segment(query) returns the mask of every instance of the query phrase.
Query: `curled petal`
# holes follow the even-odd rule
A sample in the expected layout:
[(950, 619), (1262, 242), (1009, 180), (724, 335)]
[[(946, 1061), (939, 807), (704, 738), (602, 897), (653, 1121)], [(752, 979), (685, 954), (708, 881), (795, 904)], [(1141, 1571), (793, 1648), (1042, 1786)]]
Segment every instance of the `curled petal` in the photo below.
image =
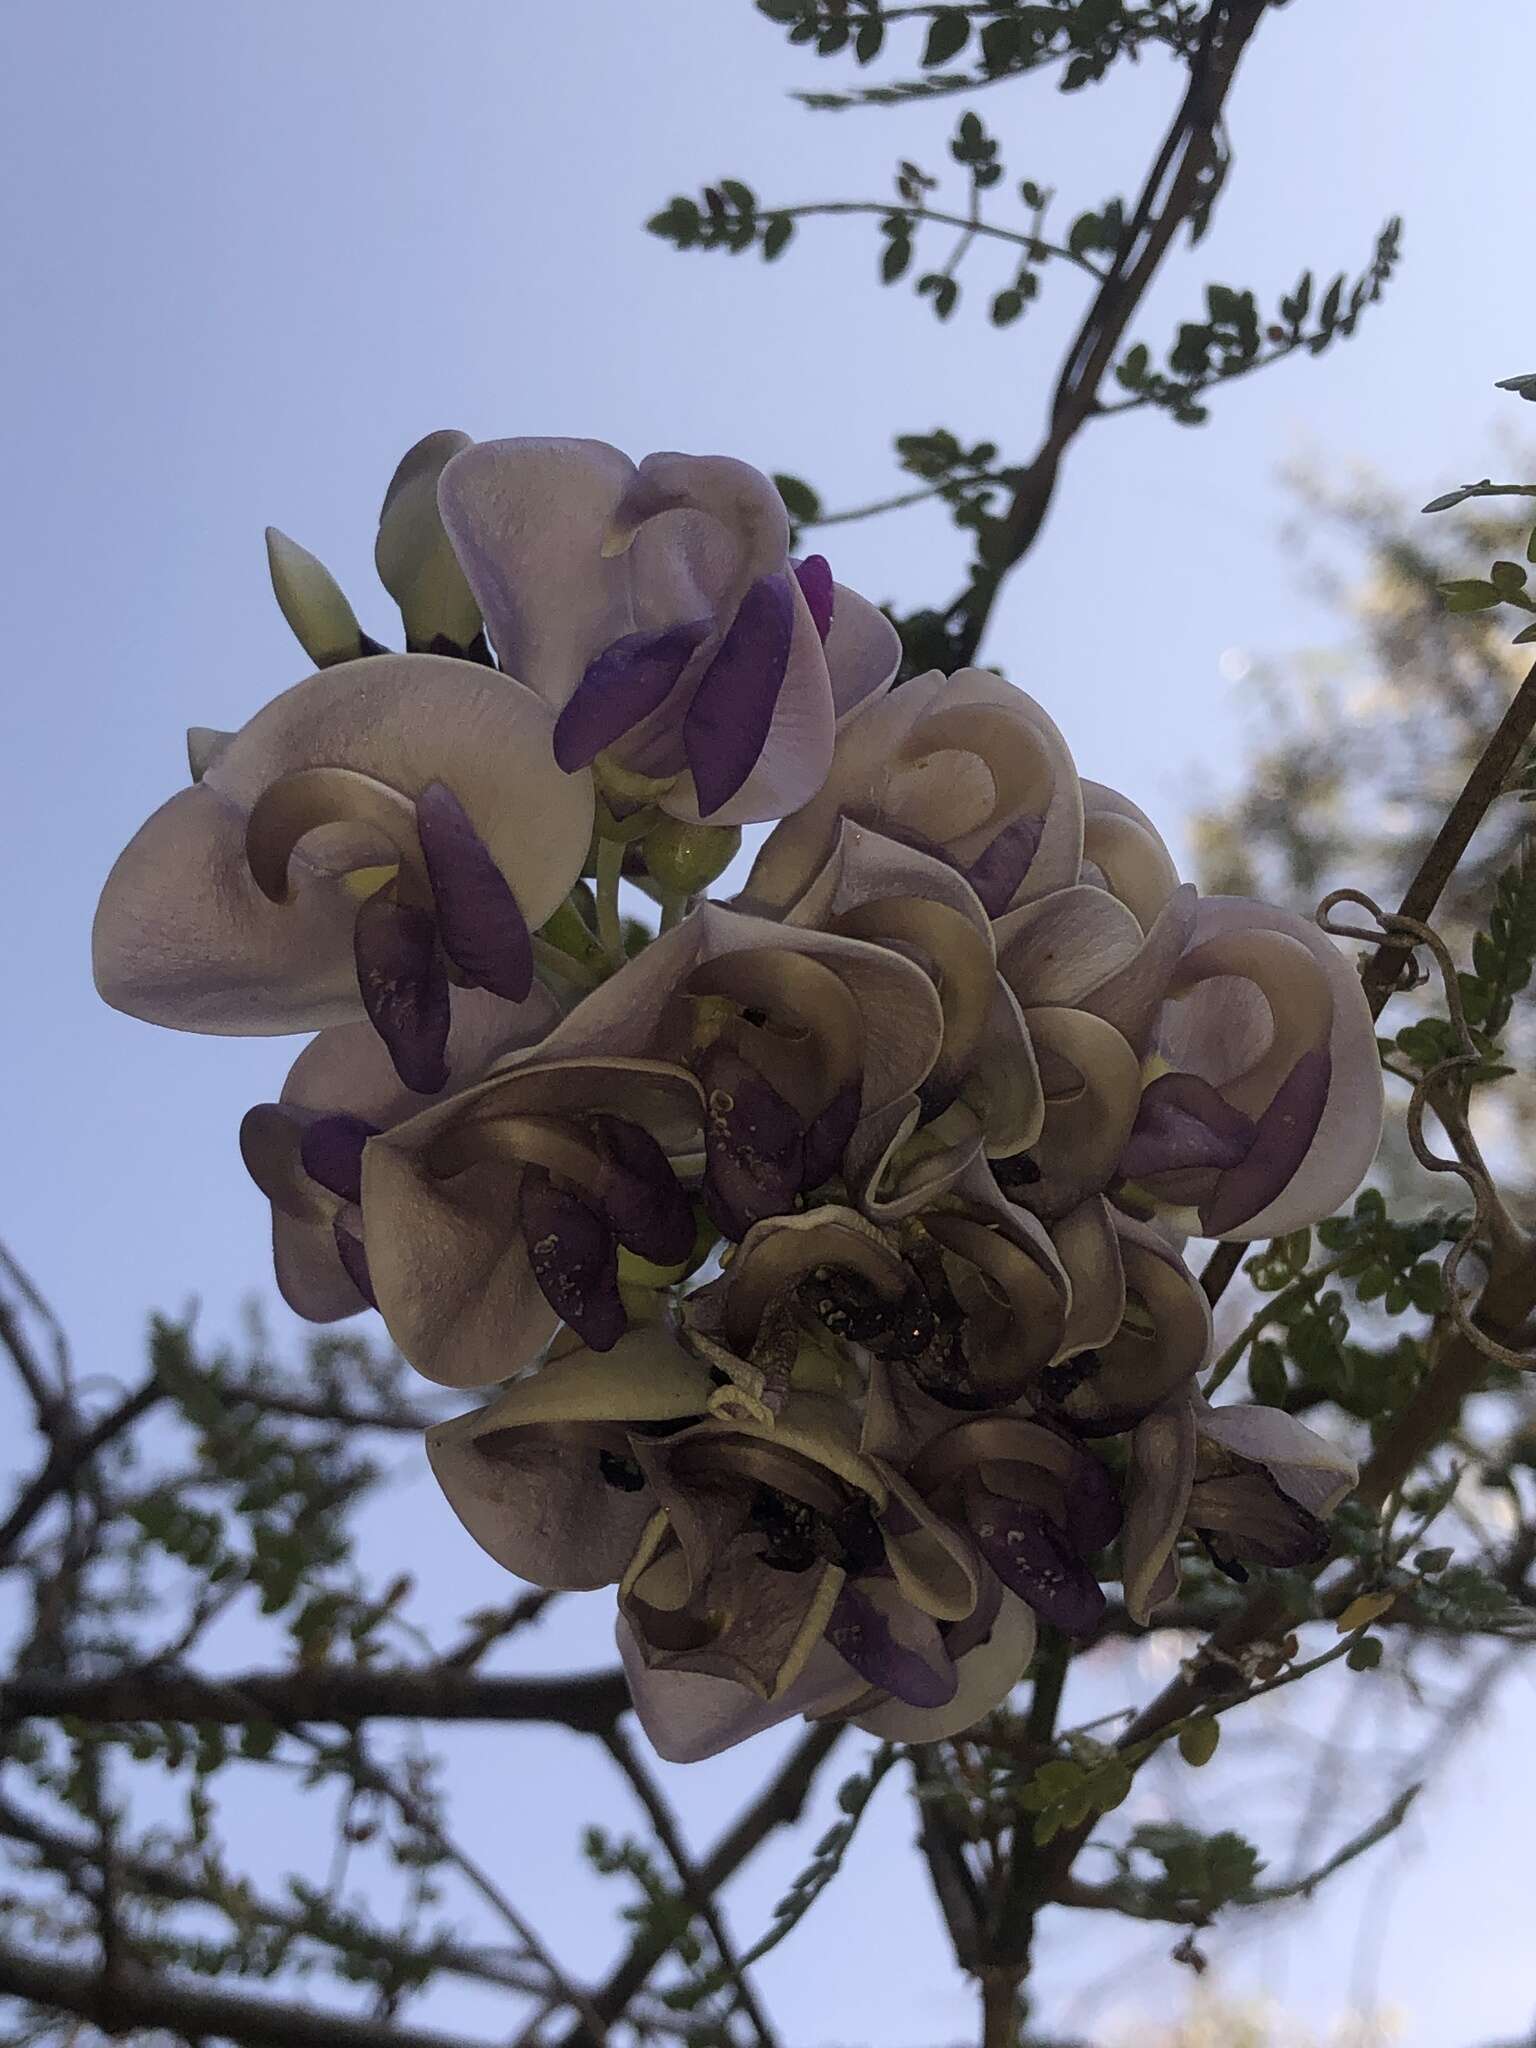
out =
[[(338, 1026), (319, 1034), (294, 1061), (278, 1104), (258, 1105), (241, 1124), (241, 1148), (248, 1170), (272, 1203), (274, 1260), (280, 1292), (291, 1309), (310, 1320), (327, 1323), (374, 1304), (361, 1247), (361, 1220), (356, 1211), (363, 1145), (372, 1137), (419, 1112), (426, 1099), (405, 1088), (377, 1034), (367, 1023)], [(495, 1057), (540, 1039), (559, 1017), (553, 999), (540, 987), (525, 1005), (512, 1006), (481, 991), (454, 991), (447, 1051), (450, 1083), (475, 1081)]]
[(1289, 1498), (1319, 1518), (1329, 1516), (1356, 1485), (1359, 1469), (1345, 1451), (1282, 1410), (1260, 1405), (1236, 1404), (1215, 1408), (1197, 1397), (1193, 1411), (1199, 1436), (1228, 1457), (1262, 1467)]
[(551, 773), (552, 717), (533, 694), (470, 662), (425, 654), (361, 658), (311, 677), (260, 711), (209, 763), (199, 784), (182, 791), (149, 820), (119, 859), (102, 895), (93, 939), (98, 987), (113, 1005), (153, 1021), (204, 1031), (254, 1033), (326, 1027), (364, 1015), (351, 952), (357, 900), (340, 879), (346, 869), (400, 856), (373, 826), (321, 827), (288, 842), (286, 868), (272, 902), (257, 885), (246, 860), (247, 825), (265, 792), (290, 777), (333, 768), (411, 802), (433, 781), (452, 789), (533, 930), (563, 901), (585, 858), (593, 819), (590, 779)]
[(1083, 861), (1103, 882), (1104, 886), (1131, 909), (1144, 929), (1149, 930), (1180, 882), (1171, 855), (1149, 818), (1131, 801), (1107, 786), (1085, 780), (1082, 784), (1084, 811)]
[(700, 1411), (709, 1394), (708, 1373), (656, 1331), (630, 1333), (603, 1356), (577, 1350), (550, 1362), (484, 1407), (428, 1431), (428, 1457), (443, 1493), (468, 1532), (499, 1564), (536, 1584), (580, 1590), (617, 1582), (655, 1508), (655, 1499), (627, 1458), (626, 1428), (673, 1423)]
[(1051, 1007), (1027, 1010), (1025, 1019), (1035, 1051), (1045, 1100), (1041, 1134), (1031, 1150), (1043, 1178), (1025, 1197), (1041, 1214), (1059, 1214), (1109, 1185), (1133, 1126), (1141, 1094), (1141, 1068), (1133, 1050), (1115, 1028), (1081, 1010)]
[[(364, 1158), (363, 1202), (374, 1283), (390, 1333), (418, 1370), (446, 1385), (493, 1384), (532, 1361), (554, 1333), (557, 1319), (535, 1280), (517, 1214), (519, 1178), (529, 1150), (516, 1137), (520, 1123), (544, 1130), (563, 1116), (611, 1115), (640, 1123), (668, 1149), (698, 1149), (699, 1090), (692, 1076), (665, 1063), (615, 1056), (607, 1059), (561, 1057), (579, 1011), (539, 1046), (508, 1061), (476, 1086), (431, 1107), (370, 1142)], [(498, 1127), (512, 1126), (508, 1144), (498, 1142)]]
[[(1323, 1024), (1328, 1064), (1324, 1101), (1304, 1155), (1283, 1186), (1276, 1187), (1262, 1206), (1234, 1224), (1224, 1222), (1224, 1234), (1250, 1241), (1291, 1231), (1324, 1217), (1348, 1198), (1366, 1174), (1379, 1143), (1383, 1112), (1382, 1082), (1373, 1021), (1354, 967), (1315, 925), (1293, 914), (1242, 899), (1217, 897), (1200, 901), (1196, 942), (1223, 941), (1241, 934), (1272, 933), (1292, 940), (1310, 954), (1331, 998), (1331, 1014)], [(1289, 1056), (1273, 1061), (1269, 1096), (1256, 1105), (1240, 1101), (1239, 1106), (1261, 1116), (1279, 1085), (1294, 1074), (1309, 1045), (1296, 1045)], [(1284, 989), (1277, 987), (1275, 1001), (1285, 1003)]]
[(1016, 818), (1031, 818), (1040, 833), (1017, 898), (1076, 881), (1081, 853), (1082, 809), (1077, 779), (1062, 737), (1040, 707), (1001, 679), (975, 670), (946, 679), (936, 674), (921, 677), (869, 706), (841, 733), (823, 789), (769, 835), (748, 878), (743, 903), (780, 911), (796, 900), (833, 851), (844, 818), (939, 853), (963, 870), (984, 856)]
[(1127, 1429), (1189, 1383), (1204, 1364), (1210, 1343), (1210, 1310), (1202, 1289), (1177, 1254), (1154, 1230), (1117, 1214), (1114, 1220), (1124, 1272), (1126, 1311), (1116, 1336), (1096, 1350), (1081, 1353), (1050, 1369), (1041, 1379), (1041, 1403), (1070, 1427), (1095, 1437)]
[(1187, 1398), (1175, 1398), (1148, 1413), (1132, 1431), (1130, 1464), (1126, 1485), (1126, 1523), (1122, 1545), (1122, 1577), (1126, 1609), (1136, 1623), (1148, 1625), (1153, 1609), (1177, 1591), (1176, 1543), (1183, 1524), (1195, 1470), (1196, 1446), (1193, 1412)]

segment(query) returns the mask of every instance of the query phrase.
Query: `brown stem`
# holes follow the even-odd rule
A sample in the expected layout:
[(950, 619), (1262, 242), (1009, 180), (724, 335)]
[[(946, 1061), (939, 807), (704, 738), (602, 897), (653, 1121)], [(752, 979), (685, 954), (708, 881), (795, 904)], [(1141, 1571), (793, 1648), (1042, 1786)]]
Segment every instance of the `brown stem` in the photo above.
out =
[(68, 2013), (99, 2025), (108, 2035), (121, 2035), (128, 2026), (159, 2029), (190, 2040), (210, 2037), (242, 2044), (242, 2048), (488, 2048), (488, 2044), (402, 2026), (394, 2019), (374, 2023), (303, 2005), (209, 1989), (205, 1984), (124, 1968), (107, 1983), (97, 1971), (17, 1948), (0, 1947), (0, 1994), (24, 1999), (46, 2011)]
[(1044, 523), (1066, 447), (1097, 410), (1099, 388), (1128, 325), (1140, 305), (1177, 230), (1199, 207), (1215, 157), (1215, 134), (1243, 50), (1257, 26), (1269, 0), (1215, 0), (1205, 20), (1186, 91), (1139, 198), (1120, 251), (1094, 298), (1070, 349), (1056, 386), (1048, 431), (1024, 475), (972, 585), (954, 606), (960, 661), (973, 660), (1006, 577), (1033, 544)]
[(989, 1968), (980, 1974), (982, 2006), (982, 2048), (1018, 2048), (1020, 2014), (1018, 1990), (1021, 1973), (1011, 1968)]
[(629, 1706), (627, 1687), (619, 1670), (543, 1678), (491, 1676), (434, 1666), (391, 1670), (360, 1667), (244, 1674), (221, 1680), (149, 1667), (98, 1678), (22, 1673), (0, 1683), (0, 1717), (11, 1719), (70, 1717), (87, 1722), (180, 1721), (239, 1725), (260, 1721), (357, 1723), (376, 1718), (502, 1722), (547, 1721), (602, 1736)]

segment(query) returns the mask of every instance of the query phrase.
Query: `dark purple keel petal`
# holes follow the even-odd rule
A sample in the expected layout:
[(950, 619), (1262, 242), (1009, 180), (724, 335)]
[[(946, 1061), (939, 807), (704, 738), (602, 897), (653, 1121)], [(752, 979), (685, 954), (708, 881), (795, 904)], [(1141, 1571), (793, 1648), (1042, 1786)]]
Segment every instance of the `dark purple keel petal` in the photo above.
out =
[(867, 1682), (915, 1708), (936, 1708), (949, 1703), (958, 1688), (958, 1674), (947, 1656), (937, 1665), (928, 1661), (919, 1651), (898, 1641), (885, 1614), (858, 1587), (846, 1583), (839, 1593), (825, 1631), (826, 1638), (850, 1666)]
[(701, 815), (707, 817), (728, 802), (744, 785), (763, 752), (787, 669), (794, 621), (794, 601), (788, 576), (777, 574), (760, 578), (749, 587), (716, 654), (700, 680), (683, 721), (683, 743)]
[(858, 1121), (861, 1097), (860, 1084), (851, 1081), (840, 1088), (829, 1103), (811, 1121), (804, 1134), (802, 1166), (802, 1187), (807, 1193), (840, 1172), (846, 1148)]
[(416, 803), (417, 824), (444, 950), (470, 983), (515, 1003), (527, 999), (533, 980), (532, 942), (528, 927), (509, 886), (456, 795), (442, 783), (433, 783), (423, 790)]
[(1088, 1452), (1082, 1451), (1074, 1463), (1065, 1491), (1068, 1538), (1074, 1550), (1084, 1555), (1104, 1549), (1120, 1533), (1123, 1517), (1122, 1505), (1115, 1481), (1106, 1467)]
[(795, 565), (793, 573), (810, 612), (820, 640), (825, 644), (833, 624), (835, 608), (835, 584), (829, 564), (823, 555), (811, 555)]
[(437, 1094), (447, 1083), (445, 1052), (449, 1027), (449, 985), (438, 947), (435, 921), (427, 911), (396, 902), (384, 891), (361, 904), (354, 925), (354, 954), (360, 992), (366, 1013), (385, 1045), (403, 1084), (417, 1094)]
[(322, 1116), (305, 1128), (300, 1139), (300, 1161), (308, 1177), (342, 1200), (356, 1204), (361, 1202), (361, 1180), (363, 1149), (369, 1139), (379, 1134), (379, 1127), (347, 1112)]
[(333, 1236), (338, 1257), (348, 1277), (369, 1306), (376, 1309), (377, 1305), (364, 1246), (361, 1238), (337, 1221), (333, 1226)]
[(1217, 1237), (1246, 1223), (1268, 1205), (1293, 1178), (1311, 1146), (1326, 1105), (1331, 1075), (1331, 1056), (1326, 1049), (1306, 1053), (1293, 1068), (1258, 1121), (1253, 1142), (1241, 1164), (1222, 1174), (1211, 1200), (1200, 1209), (1203, 1233)]
[(617, 1283), (618, 1243), (610, 1223), (578, 1196), (554, 1185), (540, 1168), (526, 1168), (519, 1187), (519, 1222), (535, 1280), (551, 1308), (596, 1352), (611, 1349), (625, 1333), (627, 1322)]
[(1003, 916), (1027, 873), (1038, 848), (1041, 830), (1041, 820), (1021, 817), (1004, 827), (964, 873), (989, 917)]
[(601, 1206), (622, 1246), (658, 1266), (672, 1266), (687, 1258), (695, 1242), (696, 1226), (691, 1203), (678, 1182), (664, 1150), (643, 1127), (617, 1116), (604, 1115), (592, 1118), (593, 1130), (606, 1159), (610, 1173), (601, 1191)]
[(1090, 1632), (1104, 1611), (1106, 1599), (1096, 1579), (1074, 1551), (1068, 1538), (1042, 1510), (992, 1494), (978, 1486), (967, 1495), (967, 1515), (979, 1549), (1000, 1580), (1050, 1623), (1069, 1635)]
[(637, 632), (619, 638), (595, 657), (557, 719), (553, 739), (554, 758), (561, 769), (571, 774), (585, 767), (663, 704), (712, 626), (710, 619), (685, 622), (657, 631)]
[(726, 1237), (739, 1241), (756, 1221), (790, 1212), (803, 1183), (804, 1128), (794, 1109), (747, 1061), (718, 1041), (694, 1059), (694, 1068), (706, 1091), (704, 1205), (711, 1219)]
[(1169, 1072), (1155, 1079), (1144, 1092), (1118, 1171), (1136, 1181), (1158, 1173), (1211, 1167), (1226, 1169), (1240, 1165), (1252, 1150), (1259, 1127), (1254, 1120), (1231, 1106), (1209, 1082), (1189, 1073)]

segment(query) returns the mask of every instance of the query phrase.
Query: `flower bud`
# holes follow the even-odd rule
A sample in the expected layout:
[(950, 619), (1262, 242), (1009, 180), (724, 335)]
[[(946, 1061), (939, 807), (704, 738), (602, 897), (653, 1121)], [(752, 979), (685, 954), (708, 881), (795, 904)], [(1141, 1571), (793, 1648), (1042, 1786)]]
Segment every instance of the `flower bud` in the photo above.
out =
[(321, 670), (378, 649), (366, 638), (348, 601), (336, 581), (318, 559), (274, 527), (266, 528), (266, 544), (273, 591), (287, 623), (316, 667)]
[(667, 817), (646, 835), (642, 849), (649, 873), (661, 888), (672, 894), (689, 896), (706, 887), (723, 872), (740, 848), (741, 828), (693, 824)]
[(408, 649), (415, 651), (444, 651), (443, 644), (468, 649), (481, 630), (481, 614), (445, 530), (438, 507), (437, 488), (440, 473), (452, 457), (470, 445), (469, 437), (456, 431), (437, 431), (417, 443), (402, 459), (387, 490), (380, 516), (375, 558), (379, 578), (401, 609)]

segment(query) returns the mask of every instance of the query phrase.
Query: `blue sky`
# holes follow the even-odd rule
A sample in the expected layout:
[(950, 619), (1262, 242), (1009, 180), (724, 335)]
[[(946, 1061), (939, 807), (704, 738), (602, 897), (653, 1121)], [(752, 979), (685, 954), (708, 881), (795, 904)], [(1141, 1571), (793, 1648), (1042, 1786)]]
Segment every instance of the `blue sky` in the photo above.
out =
[[(938, 170), (955, 108), (812, 116), (784, 95), (832, 79), (740, 0), (239, 0), (24, 4), (9, 11), (0, 99), (0, 243), (5, 253), (7, 672), (0, 717), (10, 994), (0, 1024), (13, 1091), (0, 1166), (0, 1231), (65, 1313), (87, 1372), (128, 1373), (147, 1309), (200, 1299), (205, 1330), (227, 1332), (249, 1292), (268, 1296), (264, 1205), (240, 1172), (234, 1133), (248, 1103), (275, 1094), (294, 1047), (163, 1034), (106, 1011), (90, 990), (87, 938), (96, 891), (119, 845), (183, 775), (182, 728), (237, 725), (304, 668), (265, 586), (261, 528), (273, 521), (326, 559), (382, 639), (393, 626), (370, 569), (376, 504), (399, 453), (426, 430), (600, 435), (630, 450), (724, 451), (811, 478), (837, 506), (891, 489), (890, 436), (940, 424), (1024, 456), (1040, 429), (1059, 344), (1081, 303), (1066, 272), (1021, 328), (990, 330), (977, 299), (944, 328), (908, 292), (878, 290), (872, 223), (812, 223), (780, 264), (674, 254), (638, 227), (655, 205), (718, 174), (742, 176), (768, 198), (885, 195), (897, 154)], [(1231, 104), (1237, 171), (1207, 244), (1171, 265), (1137, 331), (1159, 342), (1216, 278), (1278, 297), (1302, 267), (1357, 269), (1389, 212), (1407, 216), (1403, 273), (1353, 342), (1220, 396), (1213, 425), (1195, 433), (1143, 414), (1095, 428), (1075, 449), (1043, 539), (998, 612), (986, 653), (1047, 703), (1090, 774), (1125, 788), (1176, 833), (1193, 796), (1233, 777), (1243, 703), (1219, 665), (1225, 649), (1285, 650), (1324, 630), (1280, 546), (1279, 471), (1298, 458), (1374, 464), (1418, 500), (1491, 466), (1492, 432), (1517, 426), (1493, 379), (1529, 368), (1530, 270), (1510, 236), (1528, 185), (1526, 90), (1507, 53), (1530, 28), (1520, 0), (1481, 0), (1475, 33), (1451, 33), (1435, 0), (1297, 0), (1261, 28)], [(969, 2030), (969, 1996), (946, 1971), (891, 1793), (849, 1891), (775, 1973), (792, 2039), (913, 2043)], [(1058, 185), (1069, 213), (1135, 181), (1166, 118), (1176, 81), (1152, 61), (1095, 94), (1064, 100), (1041, 85), (986, 96), (1012, 174)], [(1456, 1965), (1425, 1959), (1434, 1870), (1422, 1859), (1404, 1878), (1382, 1952), (1382, 1993), (1417, 2012), (1406, 2040), (1435, 2048), (1526, 2025), (1532, 1992), (1488, 1916), (1468, 1925)], [(960, 555), (941, 518), (919, 511), (827, 536), (841, 578), (904, 605), (949, 594)], [(1340, 1888), (1266, 1974), (1317, 2015), (1346, 2002), (1361, 1886)], [(418, 1482), (412, 1541), (466, 1605), (500, 1590)], [(552, 1861), (551, 1932), (578, 1959), (594, 1942), (560, 1888), (575, 1875), (555, 1841), (569, 1810), (531, 1794)], [(758, 1750), (675, 1780), (699, 1826), (763, 1767)], [(1046, 1981), (1092, 1975), (1119, 1951), (1107, 1931), (1074, 1923)], [(604, 1622), (588, 1616), (551, 1634), (541, 1658), (596, 1654)], [(576, 1757), (497, 1739), (498, 1777)], [(1476, 1854), (1514, 1853), (1514, 1820), (1483, 1812)], [(1430, 1820), (1455, 1844), (1465, 1809), (1447, 1792)], [(1183, 1994), (1162, 1963), (1146, 1979), (1149, 2008)], [(904, 1976), (877, 1967), (894, 1931), (914, 1960)], [(772, 1896), (754, 1886), (737, 1916), (750, 1928)], [(478, 1772), (493, 1754), (480, 1736), (456, 1750)]]

